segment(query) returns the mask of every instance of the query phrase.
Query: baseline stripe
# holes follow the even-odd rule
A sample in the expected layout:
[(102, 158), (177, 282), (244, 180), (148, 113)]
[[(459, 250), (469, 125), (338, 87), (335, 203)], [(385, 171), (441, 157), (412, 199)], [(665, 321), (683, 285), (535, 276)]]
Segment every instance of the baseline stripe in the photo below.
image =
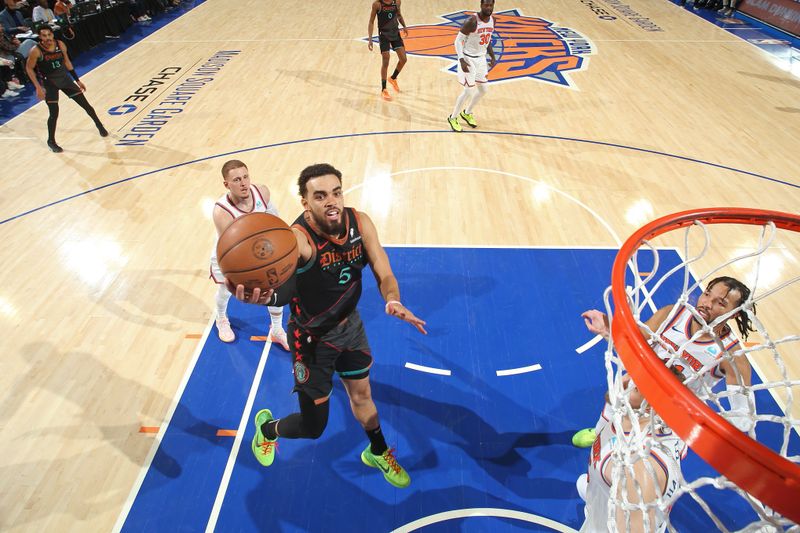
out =
[(508, 376), (537, 371), (542, 369), (541, 364), (536, 364), (528, 366), (512, 369), (501, 370), (497, 370), (496, 373), (498, 377)]
[(406, 362), (404, 367), (410, 369), (433, 374), (449, 376), (451, 375), (451, 371), (446, 369), (441, 369), (419, 365), (412, 363)]

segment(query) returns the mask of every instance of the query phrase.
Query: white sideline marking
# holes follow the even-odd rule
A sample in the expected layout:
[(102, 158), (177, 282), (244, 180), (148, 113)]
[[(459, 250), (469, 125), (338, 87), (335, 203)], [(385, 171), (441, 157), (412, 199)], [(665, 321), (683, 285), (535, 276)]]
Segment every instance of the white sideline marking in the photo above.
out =
[(136, 480), (124, 504), (112, 531), (114, 533), (118, 533), (124, 524), (153, 460), (173, 416), (195, 367), (216, 318), (212, 317), (209, 321), (192, 358), (174, 395), (165, 419), (160, 425), (159, 431), (155, 438)]
[(268, 335), (259, 362), (240, 421), (237, 432), (215, 499), (209, 518), (205, 532), (208, 533), (213, 532), (216, 526), (224, 499), (236, 461), (247, 425), (250, 419), (252, 408), (261, 380), (269, 350), (272, 344), (271, 340), (271, 336)]
[(581, 354), (588, 350), (600, 342), (604, 338), (600, 335), (596, 335), (595, 337), (575, 350), (579, 354)]
[(529, 366), (511, 369), (503, 370), (497, 370), (496, 373), (498, 377), (513, 375), (531, 372), (537, 371), (542, 369), (541, 364), (535, 364)]
[(410, 369), (433, 374), (449, 376), (451, 375), (451, 371), (446, 369), (441, 369), (419, 365), (412, 363), (406, 362), (405, 367)]

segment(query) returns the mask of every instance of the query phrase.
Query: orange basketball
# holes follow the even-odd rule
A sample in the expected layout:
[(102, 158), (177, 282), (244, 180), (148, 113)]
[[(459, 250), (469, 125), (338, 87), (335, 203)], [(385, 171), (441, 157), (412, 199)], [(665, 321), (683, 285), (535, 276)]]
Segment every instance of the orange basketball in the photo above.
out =
[(289, 279), (296, 270), (298, 255), (297, 243), (294, 234), (287, 224), (278, 217), (265, 213), (251, 213), (236, 219), (219, 237), (217, 245), (217, 258), (219, 266), (224, 275), (235, 285), (242, 284), (248, 291), (258, 287), (263, 290), (277, 288)]

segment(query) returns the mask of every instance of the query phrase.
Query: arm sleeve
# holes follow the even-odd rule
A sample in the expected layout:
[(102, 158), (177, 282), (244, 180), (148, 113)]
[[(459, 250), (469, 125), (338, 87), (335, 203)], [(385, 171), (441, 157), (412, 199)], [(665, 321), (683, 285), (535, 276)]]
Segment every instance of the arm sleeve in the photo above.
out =
[(466, 40), (466, 35), (460, 31), (459, 31), (456, 38), (454, 43), (457, 56), (460, 60), (464, 58), (464, 47)]
[(266, 303), (267, 306), (280, 307), (286, 305), (290, 302), (296, 291), (296, 272), (282, 285), (275, 290), (269, 302)]

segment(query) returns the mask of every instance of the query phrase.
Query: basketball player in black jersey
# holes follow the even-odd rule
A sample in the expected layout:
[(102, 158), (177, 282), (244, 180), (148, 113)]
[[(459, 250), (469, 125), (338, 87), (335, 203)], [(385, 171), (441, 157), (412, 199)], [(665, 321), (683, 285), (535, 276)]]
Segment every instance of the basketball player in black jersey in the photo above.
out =
[[(302, 170), (298, 183), (304, 211), (292, 227), (297, 240), (299, 255), (296, 283), (290, 302), (291, 315), (288, 326), (289, 340), (294, 358), (294, 389), (298, 396), (300, 411), (277, 420), (266, 408), (255, 415), (256, 432), (251, 447), (259, 463), (267, 467), (273, 463), (277, 437), (315, 439), (321, 436), (327, 424), (334, 372), (338, 374), (348, 394), (353, 413), (366, 432), (370, 442), (361, 454), (362, 461), (368, 466), (380, 469), (388, 482), (399, 488), (409, 486), (410, 478), (389, 449), (381, 432), (377, 410), (371, 396), (369, 371), (373, 361), (363, 324), (356, 309), (362, 290), (361, 276), (363, 267), (370, 266), (386, 304), (385, 313), (410, 323), (425, 335), (425, 322), (417, 317), (401, 303), (398, 284), (372, 221), (366, 214), (344, 206), (341, 173), (329, 164), (317, 164)], [(228, 281), (227, 286), (241, 301), (274, 305), (281, 300), (271, 290), (262, 295), (258, 288), (246, 298), (243, 285), (232, 287)]]
[(38, 30), (40, 41), (30, 52), (26, 65), (28, 75), (35, 87), (38, 98), (46, 101), (49, 110), (47, 146), (55, 153), (64, 152), (55, 139), (56, 126), (59, 113), (58, 98), (60, 90), (84, 109), (94, 122), (101, 136), (106, 137), (108, 133), (99, 119), (95, 111), (83, 94), (86, 88), (77, 75), (69, 58), (65, 44), (61, 41), (54, 38), (53, 31), (47, 26), (43, 25)]
[(403, 27), (404, 36), (408, 37), (407, 27), (400, 10), (402, 0), (390, 0), (386, 3), (382, 0), (373, 1), (368, 30), (368, 50), (373, 51), (373, 44), (372, 40), (374, 23), (377, 14), (378, 21), (379, 45), (382, 57), (381, 77), (382, 89), (381, 93), (384, 100), (391, 101), (392, 97), (386, 88), (388, 67), (390, 59), (390, 48), (395, 50), (398, 56), (398, 64), (389, 80), (395, 91), (400, 92), (399, 86), (396, 79), (406, 63), (407, 59), (403, 42), (399, 32), (398, 21)]

